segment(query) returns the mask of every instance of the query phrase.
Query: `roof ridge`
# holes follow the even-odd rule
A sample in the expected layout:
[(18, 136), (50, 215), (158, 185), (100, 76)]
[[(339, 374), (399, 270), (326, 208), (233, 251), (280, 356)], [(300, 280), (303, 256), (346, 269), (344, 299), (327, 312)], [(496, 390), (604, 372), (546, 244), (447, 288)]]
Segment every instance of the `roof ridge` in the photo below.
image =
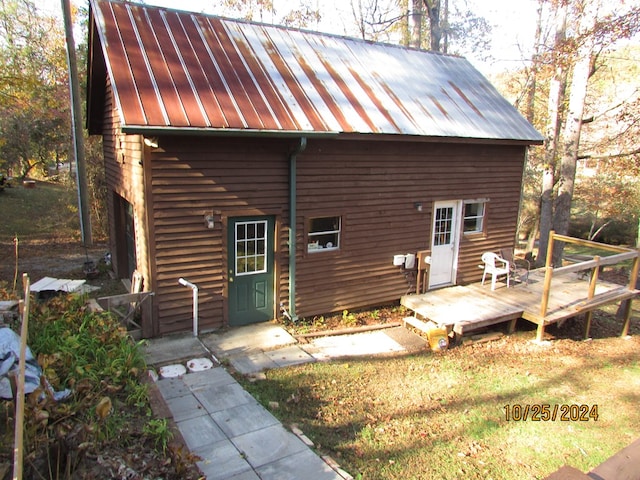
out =
[(281, 29), (287, 31), (299, 32), (305, 34), (317, 35), (322, 36), (372, 45), (377, 45), (422, 53), (437, 56), (455, 58), (466, 58), (460, 55), (423, 49), (407, 45), (403, 45), (395, 43), (365, 39), (360, 38), (344, 34), (344, 35), (316, 30), (310, 28), (296, 27), (233, 17), (203, 12), (199, 12), (177, 8), (168, 7), (121, 0), (90, 0), (102, 3), (117, 3), (147, 9), (162, 10), (175, 13), (179, 13), (215, 18), (224, 21), (261, 27)]

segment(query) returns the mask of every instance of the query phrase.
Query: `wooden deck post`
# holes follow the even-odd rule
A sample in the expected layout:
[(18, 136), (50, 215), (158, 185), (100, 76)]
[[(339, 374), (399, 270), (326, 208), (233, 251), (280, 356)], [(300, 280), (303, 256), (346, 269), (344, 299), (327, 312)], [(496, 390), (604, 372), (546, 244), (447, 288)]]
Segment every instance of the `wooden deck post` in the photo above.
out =
[[(587, 298), (590, 300), (594, 297), (599, 274), (600, 266), (600, 256), (594, 256), (594, 261), (596, 262), (596, 266), (593, 268), (589, 287), (588, 296)], [(585, 319), (584, 338), (585, 340), (589, 338), (591, 325), (594, 311), (590, 310), (585, 313)]]
[(593, 299), (599, 275), (600, 266), (600, 262), (601, 256), (594, 256), (594, 261), (596, 262), (596, 266), (593, 268), (591, 278), (588, 295), (588, 300)]
[(624, 322), (621, 337), (626, 337), (628, 334), (630, 325), (630, 321), (632, 309), (632, 299), (630, 298), (625, 302), (624, 309)]
[(545, 261), (545, 265), (546, 267), (551, 266), (553, 255), (554, 240), (555, 232), (554, 230), (551, 230), (549, 234), (548, 246), (547, 251), (547, 255)]
[(585, 321), (584, 338), (586, 341), (589, 337), (591, 324), (592, 322), (593, 311), (591, 310), (585, 314)]
[[(632, 303), (633, 299), (629, 298), (623, 302), (623, 317), (624, 321), (622, 330), (621, 337), (626, 337), (628, 334), (630, 326), (630, 321), (632, 310)], [(628, 287), (629, 290), (635, 290), (638, 282), (638, 277), (640, 266), (640, 256), (636, 256), (634, 260), (633, 266), (630, 275)]]
[(548, 304), (553, 273), (552, 259), (553, 255), (554, 239), (555, 231), (551, 230), (549, 236), (547, 254), (545, 264), (545, 274), (544, 283), (540, 307), (540, 317), (536, 334), (536, 340), (540, 342), (544, 339), (545, 322), (544, 318), (547, 312)]
[(542, 341), (544, 337), (544, 333), (545, 329), (544, 320), (542, 320), (541, 323), (538, 324), (536, 335), (536, 341), (540, 342)]
[(636, 287), (637, 279), (640, 267), (640, 256), (636, 256), (634, 260), (632, 270), (630, 274), (628, 288), (630, 290), (634, 290)]

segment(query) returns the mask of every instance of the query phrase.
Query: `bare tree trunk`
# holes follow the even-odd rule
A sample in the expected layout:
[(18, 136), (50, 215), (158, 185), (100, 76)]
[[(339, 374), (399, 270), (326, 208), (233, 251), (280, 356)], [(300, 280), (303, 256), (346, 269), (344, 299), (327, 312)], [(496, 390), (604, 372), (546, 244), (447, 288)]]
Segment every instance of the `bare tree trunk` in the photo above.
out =
[(441, 29), (443, 42), (442, 43), (442, 51), (445, 55), (448, 53), (449, 35), (448, 36), (449, 30), (449, 26), (448, 22), (449, 14), (449, 0), (443, 0), (444, 4), (443, 3), (442, 18), (440, 23)]
[[(592, 73), (592, 60), (594, 45), (594, 37), (588, 33), (594, 28), (597, 17), (599, 0), (594, 0), (586, 4), (580, 23), (580, 31), (583, 37), (576, 50), (576, 60), (571, 78), (570, 91), (568, 109), (561, 145), (559, 185), (554, 211), (553, 227), (558, 233), (567, 235), (569, 228), (571, 207), (573, 196), (578, 152), (588, 81)], [(554, 265), (560, 264), (564, 245), (559, 241), (556, 248), (554, 246), (553, 259)]]
[(422, 0), (412, 0), (410, 18), (409, 16), (410, 24), (410, 41), (409, 45), (416, 48), (421, 48), (422, 44), (422, 28), (423, 6)]
[(534, 40), (535, 44), (531, 68), (527, 84), (526, 99), (526, 117), (529, 122), (533, 124), (535, 119), (535, 98), (537, 87), (537, 78), (541, 63), (541, 58), (540, 54), (542, 45), (541, 46), (542, 28), (542, 5), (539, 4), (535, 36)]
[(555, 73), (550, 82), (548, 102), (548, 117), (545, 138), (545, 146), (542, 187), (540, 206), (540, 233), (538, 254), (536, 264), (543, 265), (546, 259), (549, 236), (553, 223), (553, 192), (555, 184), (555, 176), (558, 138), (561, 124), (561, 106), (563, 102), (566, 82), (566, 74), (565, 61), (562, 49), (566, 39), (567, 6), (564, 2), (560, 2), (555, 13), (555, 25), (556, 29), (554, 43), (553, 61), (555, 65)]
[(429, 18), (430, 30), (430, 50), (433, 51), (440, 52), (441, 50), (442, 30), (440, 20), (440, 10), (441, 4), (440, 0), (424, 0), (424, 4)]

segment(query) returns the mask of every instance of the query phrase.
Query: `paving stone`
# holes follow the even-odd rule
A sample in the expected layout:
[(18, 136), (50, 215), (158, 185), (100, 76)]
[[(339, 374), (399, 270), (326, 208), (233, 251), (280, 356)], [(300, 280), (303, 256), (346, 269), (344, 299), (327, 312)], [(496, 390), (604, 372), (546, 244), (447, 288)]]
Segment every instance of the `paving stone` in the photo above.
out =
[(190, 390), (185, 384), (182, 378), (169, 378), (158, 380), (156, 383), (157, 388), (159, 389), (165, 399), (183, 396), (190, 394)]
[(382, 330), (351, 335), (330, 336), (317, 338), (313, 340), (308, 344), (304, 346), (304, 350), (312, 355), (319, 360), (324, 360), (349, 356), (373, 355), (385, 353), (401, 352), (405, 351), (404, 347), (388, 336)]
[(208, 355), (208, 353), (198, 338), (190, 334), (177, 334), (156, 338), (146, 340), (143, 349), (145, 359), (149, 365), (154, 365), (172, 362), (178, 363), (179, 360)]
[(268, 322), (239, 327), (234, 328), (222, 333), (214, 333), (201, 337), (203, 343), (209, 348), (217, 354), (227, 356), (240, 353), (245, 354), (260, 350), (269, 350), (296, 343), (296, 340), (285, 330), (279, 324)]
[(192, 390), (196, 390), (216, 386), (236, 383), (236, 381), (223, 367), (217, 367), (211, 369), (199, 372), (194, 372), (184, 376), (183, 381), (187, 387), (188, 387)]
[(271, 359), (268, 355), (263, 352), (253, 352), (255, 353), (229, 357), (229, 360), (233, 367), (239, 372), (246, 375), (262, 371), (264, 370), (278, 368), (278, 364)]
[(254, 470), (252, 468), (252, 470), (236, 475), (235, 475), (227, 480), (260, 480), (260, 477), (256, 474)]
[(255, 399), (248, 393), (237, 383), (222, 385), (196, 390), (193, 393), (197, 399), (210, 414), (241, 405), (249, 403), (254, 403)]
[[(244, 453), (248, 462), (255, 468), (262, 466), (308, 449), (303, 442), (290, 432), (286, 430), (280, 424), (269, 427), (230, 439), (239, 450)], [(314, 477), (299, 477), (297, 478), (315, 478)]]
[(219, 427), (231, 438), (274, 425), (280, 424), (275, 417), (256, 402), (250, 403), (227, 409), (211, 414), (212, 417)]
[(207, 415), (182, 421), (176, 423), (188, 447), (192, 451), (215, 443), (227, 438), (211, 417)]
[(259, 478), (242, 455), (227, 438), (218, 442), (204, 446), (192, 452), (203, 460), (196, 462), (207, 480), (226, 480), (232, 478), (243, 478), (242, 475), (252, 475), (246, 477), (247, 479), (254, 478)]
[(175, 422), (179, 422), (185, 420), (206, 415), (208, 414), (200, 402), (195, 398), (193, 394), (190, 393), (180, 397), (173, 397), (165, 399), (167, 406), (171, 412), (172, 415)]
[(312, 451), (307, 448), (299, 453), (289, 456), (280, 459), (256, 468), (257, 473), (262, 480), (295, 480), (302, 479), (325, 480), (342, 480), (342, 477)]
[(314, 357), (310, 355), (299, 347), (297, 346), (289, 346), (277, 350), (266, 352), (265, 353), (272, 361), (276, 363), (279, 368), (315, 361)]

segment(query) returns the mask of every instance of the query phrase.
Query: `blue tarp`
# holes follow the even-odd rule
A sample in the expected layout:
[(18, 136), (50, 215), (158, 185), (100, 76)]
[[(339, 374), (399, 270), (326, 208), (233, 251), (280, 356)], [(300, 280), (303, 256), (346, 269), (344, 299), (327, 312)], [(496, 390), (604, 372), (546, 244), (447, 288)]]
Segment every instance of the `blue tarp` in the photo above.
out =
[[(7, 399), (13, 398), (9, 376), (14, 370), (17, 374), (19, 367), (20, 345), (20, 336), (8, 327), (0, 328), (0, 398)], [(25, 379), (25, 394), (31, 393), (40, 387), (40, 379), (42, 375), (42, 369), (28, 346), (25, 354), (26, 358)], [(65, 390), (55, 393), (45, 379), (45, 383), (51, 392), (56, 401), (64, 400), (71, 394), (71, 390)]]

